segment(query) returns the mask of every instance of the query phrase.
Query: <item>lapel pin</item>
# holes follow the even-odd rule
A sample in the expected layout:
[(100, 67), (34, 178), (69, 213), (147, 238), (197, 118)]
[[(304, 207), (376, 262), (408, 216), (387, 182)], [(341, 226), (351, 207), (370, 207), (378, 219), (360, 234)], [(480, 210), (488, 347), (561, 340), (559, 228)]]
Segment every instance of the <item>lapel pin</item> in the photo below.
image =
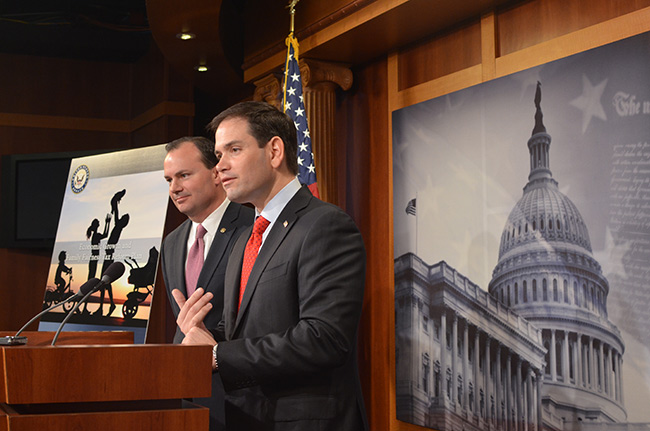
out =
[(283, 226), (286, 228), (288, 225), (288, 221), (285, 220), (283, 223)]
[(224, 227), (223, 226), (220, 230), (220, 233), (224, 233), (226, 232), (226, 228)]

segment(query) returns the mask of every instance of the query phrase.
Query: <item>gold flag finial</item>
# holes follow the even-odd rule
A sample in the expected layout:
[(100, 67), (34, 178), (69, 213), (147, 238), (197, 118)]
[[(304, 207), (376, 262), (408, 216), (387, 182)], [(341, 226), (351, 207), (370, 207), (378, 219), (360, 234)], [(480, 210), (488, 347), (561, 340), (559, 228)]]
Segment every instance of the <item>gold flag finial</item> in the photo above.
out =
[(294, 33), (294, 22), (295, 10), (296, 4), (301, 0), (290, 0), (290, 1), (287, 7), (290, 11), (291, 20), (290, 33)]

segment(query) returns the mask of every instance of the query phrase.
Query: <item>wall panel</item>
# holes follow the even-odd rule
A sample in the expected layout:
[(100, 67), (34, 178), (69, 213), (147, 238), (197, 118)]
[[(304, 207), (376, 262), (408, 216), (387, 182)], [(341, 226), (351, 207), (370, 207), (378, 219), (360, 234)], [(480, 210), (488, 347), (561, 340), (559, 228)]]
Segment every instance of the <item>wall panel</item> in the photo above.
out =
[(399, 79), (398, 88), (402, 90), (467, 68), (481, 63), (481, 32), (480, 22), (477, 20), (433, 39), (421, 43), (409, 48), (401, 50), (399, 54)]
[(393, 213), (386, 195), (392, 189), (388, 166), (390, 162), (388, 142), (389, 124), (387, 97), (386, 61), (382, 61), (355, 71), (356, 86), (343, 97), (337, 120), (340, 129), (346, 131), (345, 140), (348, 146), (346, 209), (361, 229), (367, 253), (366, 287), (362, 319), (360, 330), (359, 361), (366, 405), (372, 429), (386, 429), (381, 427), (377, 428), (372, 424), (387, 424), (390, 417), (390, 410), (386, 408), (390, 401), (391, 386), (389, 360), (391, 353), (387, 344), (389, 336), (392, 332), (392, 299), (389, 288), (392, 277), (392, 239), (389, 219)]
[(120, 63), (97, 62), (23, 55), (0, 54), (0, 108), (0, 112), (5, 112), (97, 118), (127, 119), (129, 113), (121, 107), (128, 106), (129, 98), (124, 89), (129, 87), (129, 65)]
[[(192, 84), (172, 71), (156, 47), (152, 45), (150, 52), (133, 64), (89, 61), (6, 54), (0, 55), (0, 155), (11, 154), (76, 151), (90, 149), (126, 149), (164, 143), (181, 136), (192, 135), (194, 109)], [(31, 249), (0, 249), (0, 328), (4, 330), (17, 330), (40, 310), (51, 257), (51, 250)], [(164, 343), (173, 321), (161, 280), (157, 285), (163, 294), (157, 297), (149, 328), (152, 335), (148, 341)], [(180, 223), (177, 216), (170, 223)]]
[(520, 50), (623, 15), (650, 6), (650, 0), (628, 0), (624, 1), (610, 0), (573, 0), (569, 1), (559, 0), (530, 1), (501, 13), (498, 18), (499, 36), (500, 45), (499, 49), (500, 55), (506, 55)]

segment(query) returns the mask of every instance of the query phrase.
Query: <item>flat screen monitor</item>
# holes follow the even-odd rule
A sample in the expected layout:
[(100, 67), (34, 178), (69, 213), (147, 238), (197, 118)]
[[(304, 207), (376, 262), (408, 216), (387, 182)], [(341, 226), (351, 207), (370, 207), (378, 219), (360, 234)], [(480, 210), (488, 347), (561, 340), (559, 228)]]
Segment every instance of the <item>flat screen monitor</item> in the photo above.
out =
[(88, 151), (30, 154), (2, 155), (0, 207), (0, 248), (52, 248), (54, 244), (70, 166), (71, 159), (105, 152), (107, 150), (88, 150)]

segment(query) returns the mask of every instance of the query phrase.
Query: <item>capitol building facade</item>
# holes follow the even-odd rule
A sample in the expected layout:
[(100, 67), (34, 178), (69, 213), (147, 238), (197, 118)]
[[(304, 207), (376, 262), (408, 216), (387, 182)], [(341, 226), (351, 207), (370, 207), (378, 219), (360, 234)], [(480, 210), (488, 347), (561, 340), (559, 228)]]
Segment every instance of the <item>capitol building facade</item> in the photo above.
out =
[(648, 424), (628, 424), (623, 393), (622, 365), (625, 346), (619, 330), (607, 317), (608, 282), (593, 256), (587, 227), (578, 209), (569, 198), (560, 192), (549, 166), (550, 136), (544, 127), (541, 108), (541, 86), (537, 83), (535, 125), (528, 143), (530, 158), (530, 173), (521, 198), (513, 208), (505, 224), (500, 242), (499, 257), (486, 292), (443, 261), (430, 265), (411, 253), (395, 258), (396, 365), (397, 416), (400, 420), (443, 431), (454, 430), (597, 430), (650, 429)]

